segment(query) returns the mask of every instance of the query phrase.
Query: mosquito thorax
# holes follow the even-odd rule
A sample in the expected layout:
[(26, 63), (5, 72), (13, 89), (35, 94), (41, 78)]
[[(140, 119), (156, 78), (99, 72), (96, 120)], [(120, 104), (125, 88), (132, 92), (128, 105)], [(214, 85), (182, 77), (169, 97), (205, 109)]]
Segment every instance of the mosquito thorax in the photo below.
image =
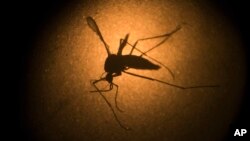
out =
[(125, 67), (122, 60), (122, 56), (114, 55), (116, 54), (112, 54), (108, 56), (105, 62), (104, 69), (106, 72), (111, 73), (119, 73), (125, 69)]

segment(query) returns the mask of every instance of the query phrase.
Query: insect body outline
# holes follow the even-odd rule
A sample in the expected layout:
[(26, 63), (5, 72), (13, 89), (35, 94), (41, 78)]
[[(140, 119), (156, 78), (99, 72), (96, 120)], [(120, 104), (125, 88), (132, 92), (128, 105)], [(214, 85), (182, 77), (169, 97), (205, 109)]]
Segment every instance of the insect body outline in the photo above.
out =
[[(145, 38), (139, 39), (133, 44), (128, 43), (129, 34), (126, 35), (124, 39), (120, 39), (120, 43), (117, 54), (112, 54), (109, 49), (109, 45), (105, 41), (103, 37), (97, 24), (93, 18), (89, 16), (86, 18), (88, 26), (97, 34), (104, 45), (108, 55), (105, 61), (104, 68), (106, 76), (100, 78), (90, 82), (96, 90), (89, 92), (98, 92), (102, 97), (105, 101), (111, 110), (115, 118), (118, 123), (123, 129), (130, 130), (131, 128), (125, 126), (119, 119), (114, 109), (103, 93), (113, 90), (114, 87), (116, 87), (115, 100), (115, 106), (118, 111), (123, 112), (119, 107), (117, 103), (118, 91), (119, 86), (113, 82), (113, 78), (119, 76), (123, 73), (134, 76), (154, 81), (174, 87), (181, 89), (192, 89), (197, 88), (214, 87), (218, 87), (218, 85), (205, 85), (186, 87), (170, 83), (160, 80), (146, 76), (129, 72), (127, 70), (131, 68), (135, 69), (148, 70), (157, 70), (163, 67), (170, 73), (174, 79), (174, 73), (166, 66), (162, 63), (155, 59), (147, 55), (147, 53), (158, 47), (166, 41), (170, 37), (181, 29), (181, 25), (179, 25), (171, 32), (156, 36)], [(164, 39), (157, 44), (146, 51), (141, 51), (135, 46), (141, 41), (155, 39), (157, 38), (162, 38)], [(106, 81), (110, 84), (108, 89), (99, 89), (96, 84), (102, 81)], [(131, 48), (130, 53), (126, 55), (122, 55), (123, 48), (128, 44)], [(137, 55), (133, 55), (134, 49), (142, 54), (138, 56)], [(153, 63), (147, 59), (143, 58), (144, 55), (156, 63)]]

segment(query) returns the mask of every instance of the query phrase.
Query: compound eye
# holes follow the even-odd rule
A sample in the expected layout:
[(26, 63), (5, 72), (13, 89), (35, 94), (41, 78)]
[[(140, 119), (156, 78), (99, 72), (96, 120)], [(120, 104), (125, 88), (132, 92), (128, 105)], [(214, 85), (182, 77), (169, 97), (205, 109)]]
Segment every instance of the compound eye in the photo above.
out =
[(110, 83), (112, 83), (113, 79), (113, 77), (111, 73), (108, 73), (106, 76), (106, 80)]

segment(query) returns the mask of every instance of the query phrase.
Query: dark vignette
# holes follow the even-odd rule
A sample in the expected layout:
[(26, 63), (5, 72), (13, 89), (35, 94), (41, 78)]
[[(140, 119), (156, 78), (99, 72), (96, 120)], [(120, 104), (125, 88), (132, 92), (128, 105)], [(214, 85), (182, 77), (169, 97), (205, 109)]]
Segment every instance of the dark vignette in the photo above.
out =
[[(27, 63), (31, 54), (32, 46), (37, 35), (48, 22), (49, 22), (67, 7), (74, 4), (74, 1), (60, 0), (37, 0), (35, 1), (22, 1), (7, 3), (2, 13), (7, 14), (6, 18), (8, 30), (6, 37), (9, 38), (4, 48), (3, 59), (8, 60), (6, 64), (7, 75), (3, 74), (7, 79), (6, 83), (9, 87), (5, 87), (3, 102), (3, 108), (5, 113), (3, 122), (5, 129), (3, 134), (10, 140), (17, 138), (20, 140), (37, 140), (33, 135), (29, 134), (30, 132), (23, 119), (23, 108), (25, 104), (24, 99), (26, 92), (26, 81)], [(232, 136), (236, 128), (246, 128), (250, 132), (249, 124), (248, 107), (250, 107), (249, 103), (250, 83), (249, 69), (250, 65), (250, 29), (248, 20), (250, 9), (248, 2), (243, 0), (235, 1), (237, 0), (213, 0), (216, 7), (218, 7), (224, 15), (228, 17), (239, 30), (244, 43), (244, 47), (247, 58), (247, 82), (245, 88), (245, 93), (241, 107), (241, 110), (239, 114), (229, 126), (228, 134), (225, 138), (226, 141), (231, 140), (238, 140), (244, 138), (236, 138)], [(7, 97), (5, 101), (5, 96)]]

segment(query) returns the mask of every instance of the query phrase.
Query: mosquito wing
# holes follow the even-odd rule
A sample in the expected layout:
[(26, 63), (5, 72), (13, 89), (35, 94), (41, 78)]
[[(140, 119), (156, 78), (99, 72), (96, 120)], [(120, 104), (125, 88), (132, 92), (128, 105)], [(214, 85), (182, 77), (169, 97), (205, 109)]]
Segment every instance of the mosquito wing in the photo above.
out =
[(93, 18), (89, 16), (89, 17), (86, 18), (88, 25), (95, 33), (96, 31), (96, 33), (104, 44), (107, 52), (109, 54), (107, 55), (111, 55), (109, 48), (109, 47), (103, 38), (103, 37), (98, 27), (98, 26)]

